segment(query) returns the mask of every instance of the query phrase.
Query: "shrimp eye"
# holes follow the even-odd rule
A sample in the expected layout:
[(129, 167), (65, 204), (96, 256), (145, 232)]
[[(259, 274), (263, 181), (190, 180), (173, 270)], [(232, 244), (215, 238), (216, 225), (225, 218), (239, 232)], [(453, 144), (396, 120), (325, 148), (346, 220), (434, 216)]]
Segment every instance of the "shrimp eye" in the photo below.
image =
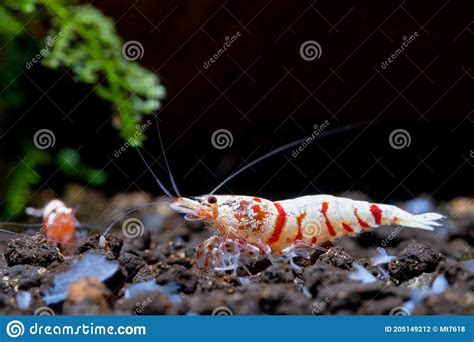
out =
[(207, 201), (209, 204), (213, 204), (217, 203), (217, 198), (213, 196), (209, 196), (207, 199)]

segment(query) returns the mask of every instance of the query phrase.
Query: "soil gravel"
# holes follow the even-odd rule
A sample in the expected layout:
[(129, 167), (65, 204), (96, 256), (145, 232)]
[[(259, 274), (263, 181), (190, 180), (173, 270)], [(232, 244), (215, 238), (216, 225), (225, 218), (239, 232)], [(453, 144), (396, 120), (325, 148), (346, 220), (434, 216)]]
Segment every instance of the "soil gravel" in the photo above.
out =
[[(120, 227), (107, 237), (105, 246), (100, 244), (100, 232), (86, 231), (85, 238), (77, 240), (77, 247), (73, 253), (47, 240), (38, 233), (19, 235), (2, 235), (3, 241), (0, 247), (4, 257), (0, 264), (0, 308), (4, 314), (31, 314), (47, 305), (56, 315), (101, 314), (213, 315), (352, 315), (356, 314), (373, 315), (405, 314), (422, 315), (453, 314), (474, 315), (474, 275), (472, 262), (474, 238), (474, 210), (471, 198), (459, 198), (436, 206), (438, 212), (446, 214), (448, 218), (439, 230), (431, 232), (405, 228), (381, 227), (373, 232), (364, 233), (355, 238), (346, 238), (325, 246), (327, 252), (315, 251), (308, 260), (301, 257), (275, 257), (273, 263), (267, 257), (241, 258), (236, 272), (198, 271), (194, 266), (194, 247), (213, 233), (209, 229), (196, 222), (189, 222), (164, 207), (139, 211), (132, 216), (146, 223), (142, 235), (132, 238), (123, 236)], [(390, 262), (373, 266), (371, 258), (382, 251), (392, 257)], [(367, 271), (365, 283), (353, 276), (359, 267), (354, 265), (360, 265)], [(414, 300), (415, 290), (424, 294), (420, 299)], [(82, 213), (81, 221), (94, 219)], [(435, 279), (447, 285), (440, 290)]]

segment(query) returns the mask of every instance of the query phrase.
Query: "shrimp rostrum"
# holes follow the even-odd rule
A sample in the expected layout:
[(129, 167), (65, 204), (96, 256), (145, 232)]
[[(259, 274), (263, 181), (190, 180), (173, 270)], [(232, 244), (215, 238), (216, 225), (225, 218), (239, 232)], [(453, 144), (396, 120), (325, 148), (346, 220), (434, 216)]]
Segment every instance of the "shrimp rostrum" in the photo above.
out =
[(206, 267), (224, 268), (229, 265), (228, 253), (238, 257), (240, 254), (251, 255), (266, 253), (271, 258), (272, 254), (284, 254), (299, 246), (315, 247), (322, 243), (346, 236), (353, 236), (361, 232), (371, 230), (381, 225), (395, 225), (432, 231), (434, 226), (440, 226), (439, 221), (443, 216), (437, 213), (428, 213), (415, 215), (392, 205), (378, 204), (327, 195), (306, 196), (282, 201), (272, 201), (257, 197), (226, 195), (208, 195), (191, 199), (187, 198), (177, 198), (169, 205), (173, 209), (184, 214), (186, 220), (200, 220), (215, 230), (217, 234), (198, 246), (196, 255), (198, 267)]

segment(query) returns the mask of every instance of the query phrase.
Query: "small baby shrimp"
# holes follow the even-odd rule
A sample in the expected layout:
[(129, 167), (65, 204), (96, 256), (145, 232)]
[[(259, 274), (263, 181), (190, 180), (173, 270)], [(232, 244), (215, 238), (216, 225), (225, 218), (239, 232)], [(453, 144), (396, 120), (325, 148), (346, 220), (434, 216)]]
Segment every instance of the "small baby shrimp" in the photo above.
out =
[(226, 195), (207, 195), (193, 199), (185, 198), (178, 198), (171, 202), (170, 208), (185, 215), (186, 220), (199, 220), (214, 228), (218, 235), (223, 238), (219, 240), (215, 235), (199, 246), (197, 250), (198, 267), (206, 267), (217, 262), (212, 254), (210, 262), (207, 253), (215, 253), (230, 241), (235, 240), (237, 247), (245, 246), (240, 251), (247, 255), (267, 253), (271, 258), (271, 254), (284, 254), (299, 246), (315, 247), (319, 244), (346, 236), (353, 236), (364, 231), (369, 231), (381, 225), (396, 225), (433, 231), (433, 226), (441, 226), (437, 221), (444, 217), (436, 213), (429, 213), (414, 215), (393, 205), (379, 204), (326, 195), (307, 196), (275, 202), (258, 197)]
[(75, 230), (79, 223), (75, 216), (77, 211), (72, 208), (68, 208), (62, 201), (55, 199), (47, 203), (45, 207), (41, 209), (29, 208), (26, 209), (26, 213), (30, 215), (42, 217), (43, 223), (44, 233), (49, 240), (60, 243), (69, 244), (74, 244), (75, 240)]

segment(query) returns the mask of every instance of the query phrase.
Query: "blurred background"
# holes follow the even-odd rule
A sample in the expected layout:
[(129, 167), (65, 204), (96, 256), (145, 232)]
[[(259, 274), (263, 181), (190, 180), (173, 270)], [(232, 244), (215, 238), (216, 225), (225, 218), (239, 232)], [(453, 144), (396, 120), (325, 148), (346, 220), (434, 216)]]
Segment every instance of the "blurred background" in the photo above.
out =
[(219, 192), (256, 195), (273, 199), (296, 197), (305, 194), (343, 194), (349, 191), (361, 191), (377, 201), (407, 200), (423, 193), (439, 201), (473, 194), (472, 169), (474, 160), (473, 131), (473, 30), (472, 5), (467, 2), (433, 1), (424, 4), (414, 1), (377, 1), (355, 2), (259, 0), (250, 2), (234, 1), (99, 1), (21, 0), (0, 3), (0, 159), (2, 216), (6, 219), (18, 218), (26, 205), (40, 206), (48, 196), (62, 197), (71, 184), (111, 196), (119, 192), (145, 191), (159, 196), (161, 191), (131, 145), (140, 147), (156, 174), (169, 185), (153, 114), (157, 112), (164, 146), (178, 187), (184, 195), (205, 194), (234, 171), (259, 156), (296, 139), (349, 124), (364, 123), (355, 129), (310, 142), (296, 154), (294, 147), (259, 164), (227, 183)]

